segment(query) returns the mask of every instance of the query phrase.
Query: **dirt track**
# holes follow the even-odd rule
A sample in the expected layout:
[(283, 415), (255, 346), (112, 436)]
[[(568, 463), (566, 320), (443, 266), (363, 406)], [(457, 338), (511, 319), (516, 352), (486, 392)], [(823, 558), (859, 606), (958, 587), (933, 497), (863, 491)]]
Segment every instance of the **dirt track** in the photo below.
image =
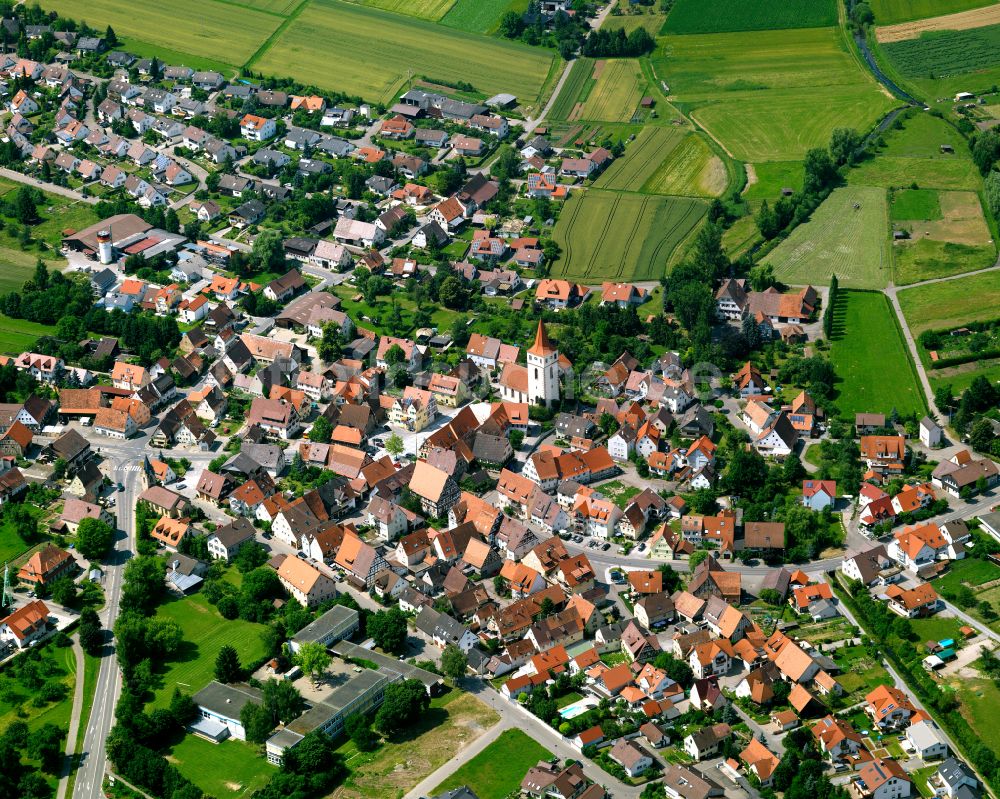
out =
[(918, 38), (923, 32), (943, 30), (963, 30), (977, 28), (1000, 23), (1000, 2), (998, 4), (962, 12), (926, 19), (886, 26), (876, 27), (876, 40), (881, 43), (887, 43)]

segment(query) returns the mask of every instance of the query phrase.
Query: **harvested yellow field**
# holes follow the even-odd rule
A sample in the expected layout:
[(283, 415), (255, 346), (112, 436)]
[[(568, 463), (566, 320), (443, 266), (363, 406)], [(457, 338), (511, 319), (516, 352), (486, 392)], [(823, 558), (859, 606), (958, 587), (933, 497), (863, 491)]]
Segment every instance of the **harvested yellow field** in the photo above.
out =
[(986, 245), (991, 243), (990, 232), (985, 220), (979, 198), (975, 192), (953, 191), (945, 191), (938, 193), (942, 219), (916, 222), (907, 226), (911, 231), (912, 240), (929, 239), (936, 241), (968, 245)]
[(876, 27), (876, 37), (878, 42), (883, 43), (895, 42), (919, 38), (924, 32), (948, 30), (965, 30), (1000, 24), (1000, 3), (991, 6), (925, 19), (885, 26)]

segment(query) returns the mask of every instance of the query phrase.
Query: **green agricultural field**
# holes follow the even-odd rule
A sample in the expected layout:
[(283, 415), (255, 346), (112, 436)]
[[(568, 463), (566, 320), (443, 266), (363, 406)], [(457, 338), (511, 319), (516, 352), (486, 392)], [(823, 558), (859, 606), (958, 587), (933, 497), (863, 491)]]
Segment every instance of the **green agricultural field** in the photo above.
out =
[(864, 131), (894, 104), (849, 53), (842, 36), (835, 28), (664, 36), (652, 60), (657, 79), (669, 84), (671, 100), (690, 109), (691, 115), (737, 159), (751, 162), (800, 160), (809, 148), (827, 145), (833, 128), (852, 127)]
[[(882, 43), (881, 48), (894, 67), (905, 77), (920, 79), (936, 76), (949, 77), (959, 75), (967, 76), (1000, 66), (1000, 24), (962, 30), (947, 30), (923, 32), (918, 38)], [(976, 81), (976, 86), (983, 85)]]
[(961, 394), (975, 379), (981, 376), (993, 383), (1000, 383), (1000, 359), (993, 359), (987, 361), (967, 364), (940, 370), (933, 370), (927, 374), (933, 390), (937, 390), (942, 385), (950, 385), (956, 396)]
[(261, 636), (264, 625), (238, 620), (225, 620), (214, 607), (209, 604), (201, 593), (188, 597), (167, 602), (157, 610), (157, 617), (175, 620), (184, 632), (185, 646), (179, 658), (166, 663), (159, 689), (155, 692), (154, 705), (161, 706), (168, 704), (175, 688), (194, 694), (213, 679), (215, 661), (219, 651), (225, 643), (235, 647), (244, 665), (252, 664), (267, 654)]
[(951, 678), (948, 683), (955, 691), (960, 703), (959, 711), (966, 719), (983, 744), (988, 747), (996, 755), (1000, 756), (1000, 736), (996, 736), (996, 723), (1000, 713), (1000, 688), (991, 680), (984, 678)]
[(438, 21), (448, 13), (456, 0), (350, 0), (365, 6), (375, 7), (387, 11), (434, 21)]
[(865, 161), (858, 167), (849, 171), (847, 176), (848, 184), (887, 187), (916, 185), (929, 187), (973, 190), (977, 189), (981, 179), (974, 165), (967, 159), (946, 160), (942, 159), (896, 158), (881, 155), (873, 159)]
[(732, 0), (677, 0), (668, 16), (662, 33), (679, 34), (694, 34), (821, 27), (837, 25), (837, 13), (835, 0), (794, 0), (787, 2)]
[(898, 298), (909, 328), (915, 337), (926, 329), (940, 329), (956, 327), (971, 322), (997, 318), (997, 310), (1000, 306), (1000, 280), (996, 271), (907, 289), (899, 289)]
[(728, 176), (724, 164), (720, 158), (713, 153), (709, 145), (700, 134), (690, 133), (677, 147), (673, 148), (657, 169), (655, 173), (648, 178), (641, 188), (643, 193), (704, 197), (718, 197), (725, 191), (728, 181)]
[[(901, 415), (915, 414), (919, 417), (926, 413), (926, 402), (908, 351), (887, 296), (878, 292), (841, 291), (834, 312), (834, 329), (831, 337), (830, 356), (838, 377), (836, 403), (842, 418), (851, 420), (857, 412), (889, 413), (894, 407)], [(878, 354), (873, 355), (872, 342), (878, 342)]]
[(631, 120), (644, 93), (645, 81), (638, 61), (633, 59), (597, 60), (594, 71), (599, 76), (582, 105), (569, 115), (569, 119), (579, 119), (612, 122), (627, 122)]
[(743, 196), (749, 203), (757, 203), (765, 199), (772, 203), (780, 197), (783, 189), (790, 188), (794, 191), (801, 190), (804, 178), (804, 168), (801, 161), (775, 161), (773, 162), (761, 162), (748, 165), (748, 175), (752, 170), (753, 180), (749, 180)]
[(552, 268), (553, 276), (572, 278), (594, 284), (607, 280), (656, 280), (664, 274), (670, 257), (676, 248), (690, 235), (707, 211), (707, 203), (697, 200), (611, 192), (591, 189), (570, 197), (553, 231), (553, 237), (562, 248), (562, 255)]
[(43, 7), (66, 17), (85, 22), (101, 30), (110, 24), (119, 36), (132, 38), (183, 53), (220, 60), (236, 66), (243, 65), (276, 30), (283, 20), (277, 16), (237, 5), (209, 0), (173, 0), (168, 4), (152, 0), (88, 0), (84, 6), (76, 0), (44, 0)]
[(914, 20), (929, 18), (968, 10), (994, 4), (995, 0), (870, 0), (870, 4), (878, 25), (885, 25)]
[(996, 260), (996, 247), (985, 219), (979, 195), (974, 192), (919, 190), (907, 190), (895, 193), (902, 203), (894, 228), (906, 230), (910, 236), (908, 240), (894, 242), (895, 265), (894, 281), (898, 286), (931, 279), (950, 276), (991, 266)]
[(296, 8), (303, 0), (222, 0), (225, 2), (232, 2), (253, 9), (278, 14), (283, 16), (288, 14)]
[(660, 14), (641, 14), (626, 14), (615, 16), (608, 16), (602, 26), (602, 30), (610, 30), (623, 29), (627, 34), (640, 27), (644, 28), (653, 36), (659, 35), (667, 16)]
[(598, 188), (628, 191), (637, 191), (651, 178), (656, 174), (660, 164), (669, 157), (673, 150), (679, 146), (685, 137), (685, 131), (671, 127), (647, 126), (638, 135), (635, 140), (627, 145), (623, 156), (615, 160), (597, 180), (595, 184)]
[(470, 82), (477, 90), (487, 95), (502, 91), (514, 93), (525, 106), (537, 105), (555, 56), (540, 49), (510, 41), (485, 38), (421, 20), (334, 0), (314, 0), (271, 44), (252, 66), (257, 71), (291, 76), (302, 81), (386, 102), (398, 93), (414, 69), (442, 80)]
[(925, 239), (911, 242), (902, 242), (894, 244), (895, 263), (893, 273), (894, 283), (900, 287), (921, 281), (950, 276), (978, 270), (994, 265), (996, 258), (996, 250), (992, 245), (978, 246)]
[(926, 189), (905, 189), (893, 193), (890, 205), (890, 217), (892, 221), (929, 220), (942, 219), (941, 208), (937, 191)]
[(253, 745), (234, 739), (215, 744), (189, 733), (171, 749), (170, 758), (183, 775), (192, 781), (208, 795), (222, 799), (249, 796), (264, 786), (277, 771), (257, 750)]
[(524, 773), (538, 762), (552, 758), (552, 753), (519, 729), (504, 730), (504, 732), (480, 753), (464, 764), (432, 792), (435, 796), (455, 787), (466, 785), (481, 799), (502, 799), (517, 792)]
[(736, 260), (748, 251), (752, 247), (761, 240), (757, 226), (752, 216), (745, 216), (735, 221), (723, 234), (723, 247), (731, 260)]
[(963, 585), (967, 585), (975, 590), (980, 585), (1000, 579), (1000, 567), (990, 561), (977, 558), (967, 558), (960, 561), (954, 561), (950, 562), (948, 571), (943, 575), (933, 580), (933, 584), (939, 592), (946, 591), (955, 591)]
[(30, 351), (39, 337), (54, 334), (55, 328), (47, 325), (20, 319), (14, 319), (0, 314), (0, 353), (11, 355), (18, 355), (26, 351)]
[[(848, 183), (892, 187), (910, 187), (914, 183), (921, 188), (969, 190), (979, 191), (982, 185), (980, 174), (971, 159), (967, 142), (953, 126), (943, 119), (918, 111), (899, 117), (891, 129), (883, 134), (885, 145), (874, 155), (847, 172)], [(942, 145), (950, 146), (951, 152), (942, 152)]]
[(890, 281), (892, 260), (889, 248), (888, 225), (885, 190), (868, 187), (843, 187), (835, 190), (813, 214), (810, 220), (794, 229), (790, 235), (765, 257), (764, 262), (774, 267), (776, 277), (789, 284), (798, 285), (808, 284), (827, 285), (832, 274), (836, 274), (842, 286), (857, 288), (882, 288)]
[(582, 57), (573, 61), (570, 72), (549, 112), (548, 118), (555, 120), (564, 120), (569, 118), (584, 90), (589, 91), (593, 83), (593, 71), (594, 59)]
[(513, 4), (510, 0), (456, 0), (450, 10), (441, 20), (441, 24), (457, 29), (471, 32), (486, 33), (493, 29), (498, 23), (501, 16), (513, 5), (521, 5), (515, 0)]

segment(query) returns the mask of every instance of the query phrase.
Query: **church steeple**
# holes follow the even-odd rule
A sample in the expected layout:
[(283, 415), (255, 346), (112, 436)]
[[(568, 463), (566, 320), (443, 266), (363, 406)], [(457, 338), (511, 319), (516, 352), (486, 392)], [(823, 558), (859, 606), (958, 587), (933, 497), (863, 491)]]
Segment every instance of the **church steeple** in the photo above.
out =
[(556, 348), (549, 339), (541, 318), (538, 323), (535, 340), (528, 353), (542, 357), (552, 354), (556, 352)]

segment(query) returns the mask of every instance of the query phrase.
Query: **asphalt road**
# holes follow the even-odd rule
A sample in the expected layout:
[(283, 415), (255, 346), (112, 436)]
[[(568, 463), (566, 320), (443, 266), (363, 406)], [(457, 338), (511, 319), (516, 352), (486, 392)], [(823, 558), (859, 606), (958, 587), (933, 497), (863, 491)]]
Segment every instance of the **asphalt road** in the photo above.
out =
[[(126, 441), (103, 440), (98, 437), (88, 436), (103, 457), (114, 465), (116, 478), (125, 488), (116, 495), (119, 533), (113, 551), (104, 565), (105, 574), (104, 585), (106, 604), (100, 615), (103, 626), (110, 631), (118, 617), (124, 567), (135, 551), (134, 507), (142, 490), (140, 466), (143, 455), (149, 451), (146, 447), (149, 434), (155, 427), (155, 421), (139, 437)], [(106, 767), (106, 740), (114, 724), (116, 705), (121, 692), (121, 676), (116, 659), (114, 644), (108, 631), (93, 699), (93, 706), (80, 749), (82, 760), (77, 772), (73, 793), (74, 799), (97, 799), (103, 796), (102, 785)], [(180, 451), (164, 453), (197, 461), (208, 461), (218, 453)]]
[[(121, 676), (116, 659), (114, 645), (108, 632), (109, 643), (105, 646), (96, 683), (93, 707), (85, 732), (81, 750), (82, 758), (74, 785), (73, 796), (85, 799), (101, 796), (106, 757), (105, 744), (114, 722), (115, 709), (121, 689)], [(119, 492), (117, 501), (119, 534), (112, 554), (105, 567), (105, 589), (106, 605), (100, 617), (106, 629), (112, 628), (118, 615), (124, 567), (134, 550), (134, 506), (141, 487), (138, 471), (127, 469), (135, 463), (134, 458), (124, 454), (114, 458), (116, 473), (120, 475), (125, 491)]]

